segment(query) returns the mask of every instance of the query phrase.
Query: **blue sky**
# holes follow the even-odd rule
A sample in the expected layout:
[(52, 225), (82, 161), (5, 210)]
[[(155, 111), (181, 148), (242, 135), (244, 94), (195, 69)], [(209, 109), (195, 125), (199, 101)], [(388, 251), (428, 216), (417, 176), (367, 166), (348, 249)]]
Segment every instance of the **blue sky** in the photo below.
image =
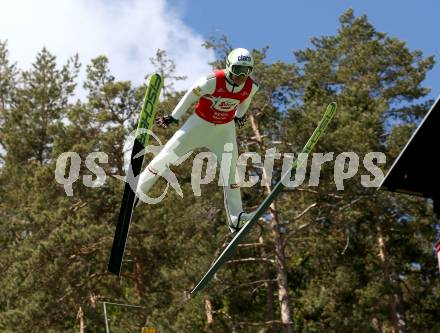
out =
[[(258, 49), (267, 46), (271, 47), (268, 54), (268, 61), (272, 62), (276, 60), (293, 61), (293, 51), (310, 46), (310, 37), (335, 34), (339, 26), (338, 17), (349, 8), (353, 8), (356, 16), (366, 14), (369, 20), (377, 30), (405, 41), (411, 50), (418, 49), (423, 51), (424, 56), (433, 55), (440, 63), (440, 51), (438, 17), (440, 10), (440, 1), (436, 0), (402, 1), (380, 1), (376, 0), (362, 1), (311, 0), (305, 1), (250, 1), (230, 0), (214, 1), (192, 0), (171, 0), (170, 4), (178, 9), (184, 23), (205, 37), (227, 35), (230, 39), (234, 46), (239, 46)], [(440, 64), (436, 64), (433, 70), (428, 75), (424, 85), (432, 88), (429, 98), (436, 98), (440, 93)]]
[[(16, 62), (21, 69), (28, 69), (43, 46), (57, 56), (59, 66), (77, 52), (84, 67), (80, 79), (85, 79), (85, 67), (92, 58), (103, 54), (109, 57), (111, 71), (118, 80), (130, 80), (135, 84), (141, 84), (146, 74), (155, 71), (148, 60), (159, 49), (166, 50), (170, 58), (175, 61), (178, 75), (187, 75), (187, 80), (176, 82), (176, 90), (187, 90), (196, 79), (212, 70), (208, 64), (216, 58), (213, 52), (202, 47), (202, 43), (211, 36), (227, 35), (234, 46), (259, 49), (269, 45), (268, 61), (293, 61), (293, 51), (310, 46), (310, 37), (336, 34), (339, 24), (338, 18), (348, 8), (353, 8), (357, 17), (365, 13), (377, 30), (406, 41), (410, 49), (421, 49), (425, 56), (434, 55), (440, 62), (439, 29), (434, 22), (440, 10), (440, 0), (401, 1), (357, 0), (344, 1), (340, 0), (277, 1), (225, 0), (212, 1), (206, 0), (85, 0), (0, 0), (0, 40), (7, 40), (11, 61)], [(440, 65), (435, 65), (424, 84), (433, 89), (429, 97), (435, 99), (440, 93)], [(85, 96), (79, 87), (77, 96)]]

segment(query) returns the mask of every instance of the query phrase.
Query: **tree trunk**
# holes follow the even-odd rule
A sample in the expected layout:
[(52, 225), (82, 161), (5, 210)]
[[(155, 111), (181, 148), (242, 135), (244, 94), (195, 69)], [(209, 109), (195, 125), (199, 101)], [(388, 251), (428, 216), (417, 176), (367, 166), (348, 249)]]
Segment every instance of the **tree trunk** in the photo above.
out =
[[(264, 278), (269, 282), (265, 282), (266, 292), (267, 321), (274, 322), (275, 320), (274, 294), (273, 284), (270, 280), (272, 279), (268, 263), (264, 263), (263, 266), (264, 274)], [(260, 254), (262, 258), (268, 258), (265, 246), (260, 246)], [(270, 330), (272, 333), (276, 333), (276, 324), (272, 322)], [(264, 240), (263, 236), (259, 236), (259, 244), (264, 244)]]
[[(403, 315), (399, 310), (401, 299), (400, 295), (396, 292), (392, 292), (388, 297), (388, 303), (389, 315), (391, 323), (391, 327), (392, 333), (405, 333), (406, 331), (405, 323)], [(395, 285), (396, 283), (392, 280), (386, 254), (384, 236), (382, 228), (378, 223), (376, 229), (378, 236), (379, 257), (384, 269), (384, 274), (385, 278), (390, 285)]]
[(82, 307), (80, 306), (77, 314), (77, 318), (79, 321), (79, 333), (85, 333), (85, 329), (84, 314)]
[(284, 326), (284, 333), (292, 333), (293, 331), (291, 313), (289, 301), (288, 296), (288, 283), (285, 259), (284, 248), (284, 241), (280, 232), (279, 227), (279, 222), (276, 215), (276, 205), (274, 201), (271, 206), (271, 214), (272, 218), (271, 225), (271, 229), (275, 242), (276, 263), (277, 275), (278, 293), (278, 297), (280, 304), (281, 316), (281, 320)]
[[(274, 200), (270, 206), (270, 213), (272, 218), (270, 226), (273, 238), (275, 243), (276, 265), (277, 273), (278, 297), (280, 305), (281, 315), (281, 319), (285, 333), (292, 333), (293, 331), (291, 312), (288, 296), (288, 283), (283, 242), (282, 236), (279, 230), (279, 223), (276, 212), (276, 204)], [(264, 148), (262, 138), (257, 121), (252, 114), (249, 117), (256, 141), (257, 141), (261, 148)], [(270, 183), (266, 181), (265, 184), (267, 195), (271, 192), (272, 189)], [(263, 179), (269, 179), (265, 169), (263, 167)]]
[(207, 328), (206, 332), (210, 333), (213, 332), (212, 329), (214, 322), (213, 307), (211, 299), (208, 297), (206, 298), (205, 299), (205, 311), (207, 319)]
[(144, 297), (145, 293), (145, 286), (143, 278), (143, 269), (140, 258), (135, 257), (134, 260), (134, 271), (135, 283), (137, 291), (138, 291), (139, 297)]

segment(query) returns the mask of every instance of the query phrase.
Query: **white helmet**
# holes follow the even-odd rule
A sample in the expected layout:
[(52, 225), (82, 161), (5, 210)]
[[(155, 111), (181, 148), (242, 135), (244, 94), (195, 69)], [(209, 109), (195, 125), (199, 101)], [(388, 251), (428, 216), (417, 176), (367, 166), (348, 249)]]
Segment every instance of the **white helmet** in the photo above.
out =
[(247, 76), (251, 73), (254, 65), (254, 61), (251, 53), (247, 49), (241, 48), (236, 48), (229, 53), (226, 60), (226, 69), (228, 74), (232, 74), (238, 76), (242, 75)]

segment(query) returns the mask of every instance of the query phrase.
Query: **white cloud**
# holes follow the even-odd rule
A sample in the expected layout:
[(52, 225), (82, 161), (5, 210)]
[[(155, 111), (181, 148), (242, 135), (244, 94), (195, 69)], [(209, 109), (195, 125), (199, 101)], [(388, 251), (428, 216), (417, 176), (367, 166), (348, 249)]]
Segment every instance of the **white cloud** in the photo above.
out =
[(78, 52), (84, 69), (91, 59), (99, 55), (108, 55), (112, 72), (118, 80), (130, 80), (137, 84), (141, 83), (146, 73), (153, 70), (149, 60), (159, 48), (167, 51), (169, 57), (175, 61), (178, 75), (188, 75), (188, 80), (176, 84), (175, 89), (186, 89), (199, 77), (209, 72), (212, 68), (207, 64), (215, 58), (213, 52), (202, 47), (203, 37), (184, 24), (177, 10), (169, 5), (166, 0), (119, 0), (115, 1), (103, 0), (94, 1), (80, 0), (0, 0), (0, 40), (7, 40), (11, 61), (17, 62), (19, 68), (28, 68), (35, 59), (36, 54), (45, 46), (58, 57), (58, 64), (62, 64), (71, 56)]

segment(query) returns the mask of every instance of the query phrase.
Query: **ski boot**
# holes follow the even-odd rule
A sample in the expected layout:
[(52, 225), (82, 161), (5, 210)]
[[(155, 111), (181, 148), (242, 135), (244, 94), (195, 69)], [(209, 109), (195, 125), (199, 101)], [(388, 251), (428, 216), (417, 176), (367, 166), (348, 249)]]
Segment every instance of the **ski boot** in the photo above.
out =
[(242, 212), (237, 216), (239, 217), (231, 217), (228, 221), (228, 226), (232, 234), (234, 234), (238, 232), (252, 217), (254, 213), (255, 212), (248, 213)]

